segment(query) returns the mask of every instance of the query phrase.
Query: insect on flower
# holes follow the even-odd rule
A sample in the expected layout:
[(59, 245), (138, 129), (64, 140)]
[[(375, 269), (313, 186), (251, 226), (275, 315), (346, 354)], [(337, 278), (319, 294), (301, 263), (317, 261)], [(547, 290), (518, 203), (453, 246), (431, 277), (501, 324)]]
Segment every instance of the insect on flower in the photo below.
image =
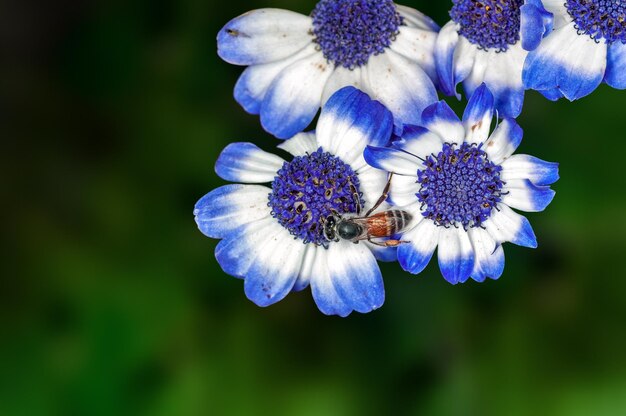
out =
[(403, 243), (408, 243), (409, 241), (390, 239), (383, 241), (376, 241), (371, 238), (386, 238), (402, 232), (414, 217), (406, 211), (398, 209), (387, 210), (371, 215), (387, 198), (391, 183), (393, 173), (391, 173), (383, 192), (376, 203), (366, 212), (364, 216), (360, 216), (362, 207), (356, 190), (352, 185), (355, 202), (357, 209), (356, 216), (347, 218), (335, 211), (327, 217), (322, 219), (322, 223), (324, 227), (324, 236), (329, 241), (338, 241), (341, 239), (347, 240), (357, 243), (362, 240), (366, 240), (373, 244), (385, 247), (396, 247)]
[[(232, 143), (223, 150), (216, 163), (215, 172), (225, 180), (236, 182), (214, 189), (199, 200), (194, 209), (194, 215), (199, 228), (208, 237), (220, 239), (215, 250), (216, 260), (226, 273), (244, 280), (244, 291), (247, 297), (259, 306), (267, 306), (278, 302), (290, 293), (310, 287), (313, 298), (321, 311), (329, 315), (346, 316), (352, 312), (368, 313), (384, 303), (384, 285), (377, 261), (396, 261), (397, 243), (375, 241), (393, 235), (391, 230), (403, 228), (389, 219), (391, 206), (385, 201), (390, 187), (388, 172), (371, 167), (364, 161), (363, 152), (367, 145), (383, 147), (388, 145), (394, 127), (392, 114), (385, 106), (354, 87), (345, 87), (333, 94), (323, 108), (314, 132), (301, 133), (281, 143), (278, 147), (294, 156), (289, 160), (262, 150), (252, 143)], [(361, 244), (352, 244), (349, 235)], [(370, 216), (377, 208), (381, 213)], [(368, 214), (361, 218), (361, 209)]]

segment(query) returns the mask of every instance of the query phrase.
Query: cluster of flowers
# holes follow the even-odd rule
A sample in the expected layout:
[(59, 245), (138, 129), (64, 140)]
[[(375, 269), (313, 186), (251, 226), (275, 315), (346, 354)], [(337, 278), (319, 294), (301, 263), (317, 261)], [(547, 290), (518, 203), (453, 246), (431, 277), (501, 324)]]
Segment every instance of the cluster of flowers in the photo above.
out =
[[(218, 34), (218, 54), (227, 62), (247, 67), (235, 85), (234, 97), (248, 113), (259, 114), (262, 128), (283, 141), (278, 147), (294, 156), (289, 162), (250, 143), (232, 143), (223, 150), (215, 165), (218, 176), (235, 183), (217, 188), (199, 200), (193, 213), (203, 234), (220, 240), (214, 253), (224, 272), (243, 279), (246, 297), (264, 307), (308, 286), (321, 312), (345, 316), (354, 311), (365, 313), (381, 306), (384, 300), (383, 280), (377, 261), (398, 261), (403, 269), (414, 274), (423, 271), (436, 250), (442, 276), (452, 284), (498, 278), (504, 270), (503, 242), (536, 248), (536, 237), (527, 219), (510, 208), (533, 212), (544, 210), (555, 196), (550, 187), (558, 178), (558, 165), (527, 155), (513, 154), (522, 140), (522, 130), (514, 119), (521, 113), (525, 89), (536, 89), (550, 100), (579, 98), (591, 93), (602, 81), (615, 88), (626, 89), (626, 0), (452, 0), (451, 21), (442, 27), (418, 11), (386, 0), (319, 0), (310, 16), (279, 9), (258, 9), (231, 20)], [(436, 93), (455, 96), (461, 82), (468, 102), (461, 120)], [(321, 109), (315, 130), (303, 132)]]

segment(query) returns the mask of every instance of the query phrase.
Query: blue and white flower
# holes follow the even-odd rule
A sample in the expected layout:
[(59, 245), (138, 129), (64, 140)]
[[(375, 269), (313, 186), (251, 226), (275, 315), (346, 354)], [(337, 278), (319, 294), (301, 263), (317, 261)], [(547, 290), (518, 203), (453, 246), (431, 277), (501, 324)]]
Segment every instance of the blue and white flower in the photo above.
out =
[(417, 123), (423, 109), (437, 100), (436, 90), (432, 80), (437, 80), (433, 52), (434, 44), (439, 27), (429, 18), (414, 9), (395, 4), (390, 0), (320, 0), (310, 16), (279, 9), (260, 9), (249, 12), (230, 21), (218, 34), (218, 53), (222, 59), (233, 64), (247, 66), (235, 86), (234, 97), (248, 113), (259, 114), (263, 128), (278, 138), (289, 138), (306, 128), (315, 116), (318, 110), (334, 92), (345, 86), (355, 86), (381, 102), (393, 112), (398, 122)]
[(465, 282), (470, 277), (481, 283), (487, 278), (496, 279), (502, 274), (504, 266), (502, 243), (509, 241), (521, 246), (536, 248), (537, 242), (533, 230), (525, 217), (515, 212), (510, 208), (533, 212), (542, 211), (551, 202), (555, 193), (550, 187), (558, 178), (558, 165), (526, 155), (512, 155), (522, 140), (522, 130), (513, 118), (504, 118), (490, 134), (495, 99), (483, 83), (470, 98), (461, 122), (444, 100), (429, 107), (423, 113), (423, 126), (407, 127), (401, 138), (392, 142), (390, 147), (367, 146), (365, 160), (373, 166), (394, 173), (390, 195), (391, 202), (412, 214), (415, 221), (401, 237), (411, 243), (399, 246), (397, 259), (403, 268), (412, 273), (419, 273), (425, 268), (437, 247), (439, 266), (445, 279), (453, 284)]
[(576, 100), (593, 92), (603, 81), (612, 87), (618, 89), (626, 89), (626, 2), (619, 0), (527, 0), (522, 12), (522, 25), (527, 28), (524, 38), (524, 47), (531, 51), (525, 62), (523, 73), (523, 80), (525, 88), (537, 90), (549, 99), (554, 100), (564, 97), (570, 100)]
[[(244, 279), (244, 289), (248, 298), (260, 306), (266, 306), (282, 300), (291, 290), (301, 290), (310, 285), (315, 302), (323, 313), (347, 316), (352, 310), (364, 313), (380, 307), (385, 299), (381, 273), (376, 260), (396, 261), (396, 249), (379, 247), (367, 241), (355, 244), (346, 240), (329, 241), (324, 237), (323, 222), (334, 211), (340, 214), (356, 212), (358, 202), (365, 210), (379, 199), (387, 182), (387, 174), (368, 165), (362, 156), (366, 145), (383, 146), (388, 144), (393, 127), (393, 116), (384, 106), (353, 87), (345, 87), (333, 95), (324, 106), (315, 132), (301, 133), (277, 146), (295, 156), (288, 162), (249, 143), (234, 143), (227, 146), (216, 163), (216, 173), (223, 179), (244, 184), (230, 184), (213, 190), (198, 201), (194, 213), (199, 229), (208, 237), (222, 239), (214, 251), (218, 262), (226, 273)], [(270, 187), (260, 184), (271, 183)]]
[(520, 39), (520, 9), (524, 0), (503, 1), (499, 0), (453, 0), (454, 4), (450, 12), (451, 20), (440, 30), (435, 49), (436, 66), (440, 79), (440, 88), (446, 95), (456, 95), (460, 100), (460, 95), (456, 92), (458, 84), (462, 82), (466, 96), (470, 97), (481, 84), (485, 83), (494, 95), (496, 108), (500, 115), (507, 117), (517, 117), (522, 109), (524, 97), (524, 88), (522, 84), (522, 70), (527, 51), (523, 49)]

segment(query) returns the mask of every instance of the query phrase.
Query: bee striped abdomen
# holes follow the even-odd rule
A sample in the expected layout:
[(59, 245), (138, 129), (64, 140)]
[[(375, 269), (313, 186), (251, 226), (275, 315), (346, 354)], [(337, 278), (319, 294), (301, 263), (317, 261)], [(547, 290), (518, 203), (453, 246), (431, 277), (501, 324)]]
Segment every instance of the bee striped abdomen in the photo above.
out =
[(406, 211), (400, 210), (389, 210), (375, 214), (367, 218), (368, 232), (371, 237), (387, 237), (402, 231), (412, 219), (412, 215)]

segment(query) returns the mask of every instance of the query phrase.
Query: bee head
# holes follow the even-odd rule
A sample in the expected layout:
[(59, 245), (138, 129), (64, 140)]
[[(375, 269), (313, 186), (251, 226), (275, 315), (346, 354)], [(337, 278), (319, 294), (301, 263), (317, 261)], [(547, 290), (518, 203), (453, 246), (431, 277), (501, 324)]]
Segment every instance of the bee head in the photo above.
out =
[(328, 215), (323, 221), (324, 230), (323, 228), (324, 237), (329, 241), (335, 241), (338, 239), (336, 234), (336, 228), (338, 221), (339, 223), (339, 218), (334, 215)]

